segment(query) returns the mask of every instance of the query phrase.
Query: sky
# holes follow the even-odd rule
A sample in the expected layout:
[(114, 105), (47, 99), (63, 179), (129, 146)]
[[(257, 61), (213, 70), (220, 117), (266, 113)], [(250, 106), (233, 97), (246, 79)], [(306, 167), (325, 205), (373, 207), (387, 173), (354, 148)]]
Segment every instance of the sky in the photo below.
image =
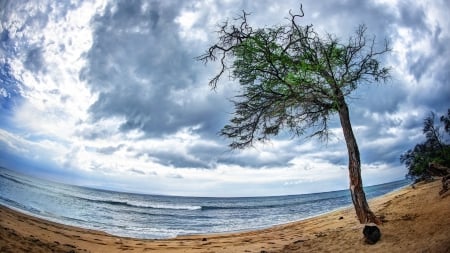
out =
[[(226, 74), (215, 91), (207, 83), (221, 67), (215, 63), (206, 65), (194, 59), (217, 41), (218, 25), (241, 14), (242, 9), (252, 14), (247, 18), (252, 26), (262, 28), (287, 23), (288, 11), (299, 11), (299, 1), (173, 0), (90, 1), (0, 0), (0, 166), (59, 182), (120, 191), (156, 194), (194, 196), (253, 196), (297, 194), (348, 189), (347, 151), (337, 116), (331, 118), (329, 126), (333, 134), (328, 142), (306, 137), (293, 137), (286, 132), (266, 143), (255, 143), (254, 147), (241, 150), (230, 150), (227, 145), (231, 142), (217, 134), (232, 116), (234, 109), (230, 99), (239, 94), (239, 85)], [(319, 34), (331, 33), (346, 41), (360, 24), (366, 24), (368, 35), (374, 35), (377, 46), (389, 39), (393, 51), (383, 58), (383, 64), (391, 67), (392, 78), (385, 84), (364, 84), (348, 98), (351, 120), (361, 153), (363, 182), (366, 186), (403, 179), (407, 173), (398, 156), (424, 139), (421, 131), (423, 118), (433, 111), (441, 116), (450, 106), (450, 34), (450, 1), (392, 1), (384, 0), (306, 1), (302, 3), (305, 16), (298, 22), (302, 25), (312, 25)]]

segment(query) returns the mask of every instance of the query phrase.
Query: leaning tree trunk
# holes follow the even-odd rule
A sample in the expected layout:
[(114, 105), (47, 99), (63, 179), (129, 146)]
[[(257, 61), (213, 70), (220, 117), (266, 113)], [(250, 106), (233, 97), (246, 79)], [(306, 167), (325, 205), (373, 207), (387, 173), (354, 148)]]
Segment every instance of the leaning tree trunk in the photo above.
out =
[(342, 99), (339, 104), (339, 113), (340, 121), (347, 147), (349, 159), (349, 164), (350, 190), (352, 199), (357, 216), (361, 224), (365, 224), (374, 223), (380, 226), (381, 222), (374, 214), (370, 209), (366, 199), (363, 187), (361, 175), (361, 170), (360, 157), (359, 150), (357, 144), (351, 125), (348, 108), (343, 96)]

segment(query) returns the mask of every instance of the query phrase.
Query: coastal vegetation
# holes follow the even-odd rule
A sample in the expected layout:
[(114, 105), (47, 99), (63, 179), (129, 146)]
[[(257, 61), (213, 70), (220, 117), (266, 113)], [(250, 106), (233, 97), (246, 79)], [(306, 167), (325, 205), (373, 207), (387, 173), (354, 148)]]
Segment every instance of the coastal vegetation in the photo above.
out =
[(210, 80), (209, 84), (215, 89), (223, 74), (229, 72), (232, 78), (238, 81), (241, 87), (240, 92), (233, 100), (235, 111), (230, 123), (224, 126), (220, 134), (232, 140), (230, 147), (234, 149), (241, 149), (251, 146), (257, 141), (264, 142), (286, 130), (294, 136), (306, 135), (318, 137), (322, 140), (327, 140), (329, 132), (329, 121), (332, 115), (338, 114), (346, 143), (349, 158), (348, 165), (350, 180), (350, 191), (358, 219), (361, 224), (381, 224), (380, 220), (370, 209), (365, 196), (361, 175), (361, 165), (359, 149), (352, 129), (347, 101), (350, 94), (362, 84), (375, 83), (387, 81), (390, 76), (388, 67), (383, 67), (380, 58), (391, 50), (387, 40), (379, 48), (375, 41), (375, 36), (368, 36), (366, 25), (360, 25), (348, 40), (344, 41), (329, 33), (321, 35), (314, 30), (312, 25), (302, 25), (298, 22), (304, 15), (301, 5), (299, 14), (293, 14), (290, 10), (287, 24), (263, 28), (253, 28), (247, 20), (249, 15), (245, 11), (231, 22), (225, 22), (220, 27), (218, 33), (218, 42), (210, 47), (199, 59), (205, 63), (212, 61), (219, 61), (221, 65), (219, 73)]
[(423, 133), (426, 140), (415, 145), (414, 148), (410, 149), (400, 156), (400, 161), (405, 165), (408, 170), (407, 176), (416, 181), (428, 180), (433, 176), (446, 176), (450, 167), (450, 109), (448, 109), (447, 114), (442, 115), (438, 120), (436, 117), (436, 113), (432, 112), (424, 119), (423, 126)]

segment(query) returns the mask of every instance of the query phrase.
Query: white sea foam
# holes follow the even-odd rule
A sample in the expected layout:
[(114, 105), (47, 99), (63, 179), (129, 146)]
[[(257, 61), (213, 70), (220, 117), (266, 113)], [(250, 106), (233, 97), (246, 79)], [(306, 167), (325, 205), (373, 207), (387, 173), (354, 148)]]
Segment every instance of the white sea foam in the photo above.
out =
[[(271, 197), (223, 198), (206, 198), (163, 196), (147, 195), (108, 191), (58, 184), (26, 176), (0, 168), (0, 203), (42, 218), (65, 224), (100, 230), (121, 236), (129, 236), (143, 238), (166, 238), (186, 234), (193, 234), (216, 233), (255, 229), (307, 218), (352, 204), (348, 190), (314, 194)], [(401, 181), (366, 188), (366, 197), (371, 198), (382, 195), (407, 184), (407, 182)]]

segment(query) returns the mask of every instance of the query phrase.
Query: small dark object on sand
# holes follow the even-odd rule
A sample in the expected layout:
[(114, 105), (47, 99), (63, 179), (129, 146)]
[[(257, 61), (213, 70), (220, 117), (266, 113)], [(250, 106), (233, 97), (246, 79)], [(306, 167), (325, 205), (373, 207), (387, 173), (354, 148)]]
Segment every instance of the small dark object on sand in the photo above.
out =
[(381, 235), (381, 233), (378, 227), (376, 226), (374, 226), (366, 225), (363, 230), (363, 232), (365, 239), (366, 243), (371, 244), (375, 244), (380, 239)]

